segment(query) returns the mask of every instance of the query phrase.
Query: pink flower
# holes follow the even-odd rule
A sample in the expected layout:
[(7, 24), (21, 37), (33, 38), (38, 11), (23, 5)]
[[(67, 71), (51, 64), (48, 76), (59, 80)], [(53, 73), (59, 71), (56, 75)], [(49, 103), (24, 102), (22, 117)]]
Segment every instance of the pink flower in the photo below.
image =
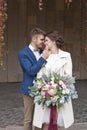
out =
[(53, 84), (50, 82), (46, 83), (50, 86)]
[(45, 91), (41, 91), (41, 95), (44, 96), (45, 96)]
[(50, 85), (48, 83), (47, 85), (46, 83), (45, 88), (49, 89)]
[(59, 85), (60, 85), (64, 84), (62, 80), (59, 80)]
[(66, 86), (62, 80), (61, 81), (60, 79), (59, 84), (63, 89), (66, 89)]
[(66, 89), (66, 85), (64, 84), (62, 84), (62, 88), (65, 89)]

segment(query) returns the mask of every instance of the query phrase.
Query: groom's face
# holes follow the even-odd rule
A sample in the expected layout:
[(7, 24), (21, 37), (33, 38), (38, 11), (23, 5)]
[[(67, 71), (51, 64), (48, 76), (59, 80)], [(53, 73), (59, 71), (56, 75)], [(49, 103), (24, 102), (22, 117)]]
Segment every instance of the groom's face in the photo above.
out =
[(35, 35), (34, 40), (35, 46), (38, 48), (43, 48), (44, 44), (44, 35), (40, 34), (39, 35)]

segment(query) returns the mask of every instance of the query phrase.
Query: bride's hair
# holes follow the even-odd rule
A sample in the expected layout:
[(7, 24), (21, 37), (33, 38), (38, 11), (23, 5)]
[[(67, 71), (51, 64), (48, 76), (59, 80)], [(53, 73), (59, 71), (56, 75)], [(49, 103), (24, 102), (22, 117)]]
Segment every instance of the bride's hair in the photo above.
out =
[(58, 48), (62, 48), (64, 44), (64, 41), (62, 37), (59, 33), (58, 31), (52, 31), (48, 33), (44, 36), (47, 36), (50, 40), (55, 41), (56, 45)]

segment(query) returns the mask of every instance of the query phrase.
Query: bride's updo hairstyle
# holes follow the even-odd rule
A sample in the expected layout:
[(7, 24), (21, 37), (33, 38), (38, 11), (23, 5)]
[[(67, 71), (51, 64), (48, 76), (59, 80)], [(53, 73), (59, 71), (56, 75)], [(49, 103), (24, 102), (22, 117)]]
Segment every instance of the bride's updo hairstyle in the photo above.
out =
[(58, 32), (59, 31), (53, 31), (48, 33), (47, 32), (46, 37), (48, 37), (50, 40), (55, 41), (56, 45), (58, 48), (62, 48), (64, 44), (64, 41), (61, 36)]

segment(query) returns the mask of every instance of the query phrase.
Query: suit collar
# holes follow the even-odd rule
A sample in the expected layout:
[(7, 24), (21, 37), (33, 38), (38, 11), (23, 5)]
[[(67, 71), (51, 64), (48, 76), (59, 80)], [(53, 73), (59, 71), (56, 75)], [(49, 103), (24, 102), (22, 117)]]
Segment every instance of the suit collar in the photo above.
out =
[(34, 48), (31, 44), (28, 46), (32, 51), (33, 52), (34, 52)]
[(33, 60), (36, 64), (37, 60), (33, 52), (29, 47), (27, 44), (26, 49), (28, 53), (28, 56), (31, 57), (32, 61)]

